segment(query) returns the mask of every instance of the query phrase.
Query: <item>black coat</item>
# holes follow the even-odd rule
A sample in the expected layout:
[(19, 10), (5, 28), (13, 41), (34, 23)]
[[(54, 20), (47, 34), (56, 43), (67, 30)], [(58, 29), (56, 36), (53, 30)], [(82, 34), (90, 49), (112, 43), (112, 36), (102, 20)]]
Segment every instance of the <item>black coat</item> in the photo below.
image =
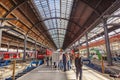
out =
[(65, 53), (64, 55), (63, 53), (63, 63), (66, 63), (67, 62), (66, 57)]
[(80, 58), (78, 57), (76, 57), (75, 60), (75, 67), (78, 68), (82, 68), (82, 64), (83, 64), (81, 60), (81, 56)]

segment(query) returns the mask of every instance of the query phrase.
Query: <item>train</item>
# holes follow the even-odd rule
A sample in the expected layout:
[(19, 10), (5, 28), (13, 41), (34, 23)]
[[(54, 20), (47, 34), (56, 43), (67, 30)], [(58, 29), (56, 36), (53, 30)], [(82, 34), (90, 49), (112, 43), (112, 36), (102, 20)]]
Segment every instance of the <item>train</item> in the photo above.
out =
[[(6, 60), (17, 59), (22, 59), (23, 58), (23, 54), (25, 53), (22, 52), (0, 52), (0, 59)], [(27, 51), (26, 54), (26, 58), (35, 58), (36, 56), (35, 51)]]

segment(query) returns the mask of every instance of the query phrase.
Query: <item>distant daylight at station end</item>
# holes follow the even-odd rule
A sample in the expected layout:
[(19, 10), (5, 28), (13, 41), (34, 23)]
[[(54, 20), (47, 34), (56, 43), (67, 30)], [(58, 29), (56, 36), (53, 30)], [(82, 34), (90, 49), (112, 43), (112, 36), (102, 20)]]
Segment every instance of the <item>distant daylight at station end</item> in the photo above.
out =
[(120, 0), (0, 0), (0, 80), (120, 80)]

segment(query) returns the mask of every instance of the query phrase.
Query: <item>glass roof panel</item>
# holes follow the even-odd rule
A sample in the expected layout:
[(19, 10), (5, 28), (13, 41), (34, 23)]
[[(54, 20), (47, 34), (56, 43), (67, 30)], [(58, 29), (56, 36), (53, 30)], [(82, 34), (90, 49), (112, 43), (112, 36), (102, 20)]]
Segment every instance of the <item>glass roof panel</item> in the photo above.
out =
[(116, 33), (120, 33), (120, 27), (119, 29), (115, 30)]
[(80, 43), (84, 42), (86, 40), (84, 35), (80, 40)]
[[(102, 28), (103, 24), (101, 23), (97, 25), (94, 29), (90, 31), (88, 35), (89, 36), (88, 40), (89, 39), (100, 33), (104, 31), (103, 26)], [(113, 23), (118, 24), (120, 23), (120, 17), (111, 17), (113, 18), (108, 18), (107, 23), (108, 24), (115, 24)], [(120, 33), (120, 28), (117, 29), (113, 31), (108, 33), (110, 37), (111, 36), (112, 36)], [(111, 15), (120, 15), (120, 7), (119, 9), (112, 13)], [(91, 42), (95, 42), (93, 41), (99, 40), (103, 38), (104, 38), (102, 34), (101, 36), (97, 37), (93, 40), (89, 41)], [(109, 28), (108, 29), (113, 27), (115, 27), (111, 25), (107, 27)]]
[[(59, 18), (65, 18), (69, 19), (71, 10), (73, 4), (73, 0), (33, 0), (33, 3), (35, 7), (39, 13), (40, 17), (41, 16), (43, 20), (45, 19), (54, 17), (54, 19), (52, 19), (44, 21), (46, 26), (48, 29), (48, 31), (52, 37), (56, 37), (58, 38), (57, 41), (53, 39), (53, 40), (55, 43), (57, 47), (57, 48), (61, 48), (63, 43), (66, 32), (68, 21), (61, 19)], [(65, 29), (60, 29), (60, 28), (64, 28)], [(62, 38), (59, 37), (63, 36), (62, 37)], [(56, 18), (57, 16), (57, 20)], [(59, 43), (60, 41), (60, 45)], [(55, 29), (56, 28), (58, 29)]]
[(89, 41), (91, 42), (95, 42), (94, 38), (93, 40)]
[(104, 37), (100, 36), (102, 37), (98, 37), (95, 39), (96, 41), (102, 39)]
[[(120, 23), (120, 17), (112, 17), (108, 19), (107, 22), (108, 23)], [(110, 15), (120, 15), (120, 8), (118, 9), (114, 12)]]
[(113, 31), (107, 34), (110, 36), (111, 36), (115, 34), (117, 34)]

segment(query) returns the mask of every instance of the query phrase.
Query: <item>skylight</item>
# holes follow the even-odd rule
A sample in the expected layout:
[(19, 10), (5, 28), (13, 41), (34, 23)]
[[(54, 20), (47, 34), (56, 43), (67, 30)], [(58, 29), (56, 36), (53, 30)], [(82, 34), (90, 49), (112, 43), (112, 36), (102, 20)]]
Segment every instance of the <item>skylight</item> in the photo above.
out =
[[(33, 0), (34, 5), (38, 11), (40, 16), (41, 16), (43, 20), (47, 19), (48, 19), (48, 20), (44, 21), (44, 22), (48, 29), (48, 31), (53, 39), (54, 43), (56, 44), (57, 48), (61, 48), (63, 45), (64, 40), (67, 28), (68, 21), (67, 21), (63, 19), (60, 18), (65, 18), (69, 19), (71, 10), (73, 4), (73, 0)], [(47, 18), (52, 18), (50, 19)]]

